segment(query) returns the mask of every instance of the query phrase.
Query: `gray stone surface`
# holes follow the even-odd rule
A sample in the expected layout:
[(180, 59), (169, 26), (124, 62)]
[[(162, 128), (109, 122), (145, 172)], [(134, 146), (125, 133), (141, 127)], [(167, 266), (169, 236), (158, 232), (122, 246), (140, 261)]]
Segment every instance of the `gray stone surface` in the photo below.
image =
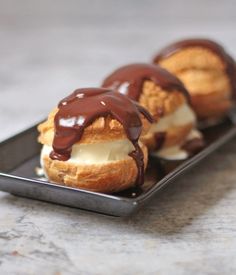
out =
[[(0, 193), (0, 274), (175, 274), (236, 274), (236, 221), (235, 217), (236, 203), (236, 144), (234, 139), (160, 194), (146, 207), (132, 217), (124, 219), (112, 218), (86, 212), (15, 197), (5, 193)], [(192, 35), (211, 37), (222, 41), (231, 53), (236, 57), (235, 10), (235, 1), (169, 1), (103, 1), (52, 1), (0, 0), (0, 7), (0, 136), (1, 140), (20, 131), (43, 118), (59, 99), (77, 87), (97, 85), (108, 72), (119, 65), (129, 62), (148, 61), (158, 48), (171, 40)]]

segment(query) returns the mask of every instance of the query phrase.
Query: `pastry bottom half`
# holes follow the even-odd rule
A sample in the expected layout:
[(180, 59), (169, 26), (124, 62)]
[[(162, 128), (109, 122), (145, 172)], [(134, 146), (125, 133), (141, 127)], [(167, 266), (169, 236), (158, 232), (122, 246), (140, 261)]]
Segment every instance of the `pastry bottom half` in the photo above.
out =
[(215, 93), (201, 94), (197, 94), (191, 95), (191, 98), (192, 106), (196, 113), (199, 120), (212, 120), (214, 119), (215, 121), (219, 120), (219, 121), (224, 117), (226, 116), (233, 104), (231, 98), (225, 97), (219, 94)]
[[(112, 161), (106, 161), (94, 163), (90, 163), (71, 161), (63, 161), (53, 160), (50, 158), (48, 152), (46, 155), (42, 149), (41, 163), (46, 177), (52, 182), (70, 187), (83, 189), (96, 192), (111, 193), (120, 191), (126, 189), (135, 185), (136, 179), (138, 174), (138, 170), (135, 162), (133, 158), (127, 155), (121, 159), (116, 160)], [(144, 156), (144, 163), (146, 169), (148, 157), (147, 148), (141, 143), (141, 148), (143, 152)]]
[(142, 142), (147, 146), (150, 152), (157, 151), (161, 149), (175, 146), (179, 145), (181, 146), (185, 141), (187, 137), (191, 131), (195, 126), (196, 120), (196, 116), (191, 108), (188, 104), (184, 103), (173, 112), (160, 118), (157, 122), (152, 125), (148, 133), (141, 137)]
[[(198, 130), (194, 128), (192, 124), (187, 124), (189, 125), (175, 127), (170, 129), (163, 133), (158, 133), (150, 134), (149, 136), (145, 136), (145, 140), (142, 140), (145, 144), (149, 146), (149, 151), (152, 147), (154, 149), (149, 152), (153, 155), (159, 158), (167, 160), (183, 160), (197, 153), (202, 150), (205, 146), (204, 139), (202, 135)], [(163, 135), (162, 145), (157, 147), (158, 137)]]

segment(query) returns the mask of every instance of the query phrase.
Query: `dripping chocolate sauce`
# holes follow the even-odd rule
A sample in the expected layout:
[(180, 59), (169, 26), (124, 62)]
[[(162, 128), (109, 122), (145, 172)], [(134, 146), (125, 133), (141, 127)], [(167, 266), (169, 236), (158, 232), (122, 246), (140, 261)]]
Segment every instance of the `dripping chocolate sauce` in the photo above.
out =
[(153, 61), (154, 63), (158, 63), (162, 60), (169, 57), (185, 48), (194, 47), (200, 47), (205, 48), (211, 51), (217, 55), (223, 62), (224, 63), (226, 68), (225, 70), (230, 80), (231, 85), (233, 92), (235, 98), (236, 96), (236, 65), (234, 59), (229, 55), (226, 52), (222, 46), (215, 42), (207, 39), (188, 39), (186, 40), (182, 40), (172, 44), (166, 47), (162, 50), (154, 57)]
[(162, 147), (165, 141), (166, 137), (166, 132), (156, 132), (155, 134), (154, 132), (155, 144), (156, 142), (155, 147), (155, 151), (160, 150)]
[(166, 70), (156, 65), (150, 64), (140, 63), (132, 64), (124, 66), (116, 70), (103, 81), (102, 87), (111, 88), (117, 89), (119, 92), (124, 94), (128, 96), (132, 99), (138, 101), (140, 96), (142, 92), (144, 81), (149, 80), (153, 82), (157, 85), (168, 91), (177, 90), (183, 93), (187, 99), (189, 99), (189, 95), (186, 89), (181, 81), (176, 77), (170, 73)]
[(195, 138), (185, 142), (185, 144), (180, 148), (184, 150), (189, 154), (187, 155), (192, 156), (200, 152), (206, 145), (206, 144), (203, 138), (198, 138), (200, 137), (196, 138)]
[(135, 160), (138, 170), (138, 174), (136, 182), (138, 186), (144, 183), (144, 168), (143, 153), (138, 143), (138, 141), (142, 131), (142, 122), (140, 118), (141, 113), (148, 121), (153, 122), (151, 115), (141, 106), (119, 93), (109, 89), (99, 88), (87, 88), (85, 89), (79, 89), (73, 92), (72, 94), (61, 101), (58, 106), (58, 111), (54, 118), (55, 132), (53, 143), (53, 150), (50, 155), (50, 158), (54, 160), (66, 161), (70, 158), (73, 145), (81, 139), (85, 128), (92, 124), (97, 118), (110, 116), (114, 119), (118, 120), (124, 128), (127, 137), (132, 143), (135, 149), (130, 155)]

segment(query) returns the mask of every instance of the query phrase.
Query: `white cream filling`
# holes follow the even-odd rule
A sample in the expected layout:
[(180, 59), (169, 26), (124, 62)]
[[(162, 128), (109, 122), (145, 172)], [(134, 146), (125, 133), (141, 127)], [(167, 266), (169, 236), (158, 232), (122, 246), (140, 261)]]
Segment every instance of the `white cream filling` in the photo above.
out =
[[(150, 130), (152, 133), (159, 132), (164, 132), (171, 128), (178, 127), (190, 124), (196, 124), (196, 118), (195, 114), (192, 109), (187, 105), (189, 104), (184, 104), (171, 114), (161, 118), (160, 119), (157, 123), (153, 124)], [(155, 155), (161, 158), (169, 160), (180, 160), (188, 158), (188, 154), (185, 150), (181, 149), (181, 145), (178, 145), (161, 149), (153, 153)], [(185, 140), (189, 140), (199, 136), (199, 132), (196, 130), (192, 130), (189, 135)]]
[[(127, 158), (130, 152), (134, 150), (132, 143), (127, 139), (114, 141), (101, 143), (87, 144), (77, 144), (73, 145), (72, 149), (71, 158), (67, 161), (70, 162), (80, 164), (98, 164), (121, 160)], [(187, 104), (185, 104), (178, 108), (175, 112), (160, 119), (157, 123), (152, 125), (150, 131), (153, 132), (158, 132), (165, 131), (170, 128), (185, 125), (191, 123), (195, 123), (196, 119), (195, 114)], [(188, 157), (187, 153), (178, 146), (173, 147), (165, 148), (158, 151), (154, 153), (158, 156), (167, 159), (183, 159)], [(41, 165), (43, 168), (43, 156), (49, 156), (52, 150), (52, 146), (44, 145), (41, 152)]]
[(191, 123), (195, 124), (196, 122), (196, 117), (193, 111), (187, 104), (183, 104), (183, 105), (176, 110), (176, 111), (171, 114), (161, 118), (159, 120), (157, 123), (153, 124), (150, 130), (152, 132), (162, 132), (168, 130), (169, 128), (181, 126), (186, 125)]
[[(167, 160), (183, 160), (189, 157), (189, 153), (181, 148), (181, 145), (177, 145), (175, 146), (164, 148), (154, 153), (154, 155)], [(192, 140), (196, 138), (201, 138), (202, 136), (202, 134), (198, 131), (199, 130), (193, 129), (186, 138), (186, 141), (188, 141)]]
[(188, 157), (188, 153), (179, 146), (171, 146), (173, 147), (168, 147), (160, 150), (154, 153), (157, 156), (164, 159), (169, 160), (182, 160), (187, 158)]
[[(127, 158), (129, 153), (133, 151), (134, 147), (132, 143), (127, 139), (123, 139), (125, 140), (120, 140), (101, 143), (87, 144), (77, 144), (73, 145), (72, 149), (71, 158), (67, 161), (70, 162), (80, 164), (98, 164), (121, 160)], [(52, 146), (44, 145), (41, 152), (41, 165), (43, 168), (43, 158), (46, 154), (47, 157), (52, 151)]]
[(187, 135), (186, 141), (188, 141), (192, 140), (196, 138), (202, 138), (202, 133), (196, 129), (192, 129), (188, 136)]

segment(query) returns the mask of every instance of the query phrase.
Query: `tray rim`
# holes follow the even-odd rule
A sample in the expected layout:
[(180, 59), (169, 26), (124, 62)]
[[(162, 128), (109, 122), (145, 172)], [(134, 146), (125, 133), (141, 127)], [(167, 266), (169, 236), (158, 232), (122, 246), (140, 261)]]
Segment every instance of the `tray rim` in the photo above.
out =
[(65, 186), (53, 183), (47, 181), (43, 181), (39, 179), (29, 178), (13, 175), (1, 172), (0, 173), (0, 177), (9, 178), (18, 180), (22, 181), (31, 182), (36, 184), (40, 184), (46, 186), (55, 188), (69, 190), (84, 193), (92, 195), (98, 195), (103, 197), (115, 199), (119, 201), (122, 200), (124, 200), (129, 201), (134, 199), (132, 198), (125, 198), (108, 194), (90, 191), (88, 190), (70, 187), (69, 186)]
[[(143, 204), (153, 197), (159, 191), (168, 185), (178, 175), (183, 173), (209, 155), (216, 149), (218, 148), (236, 135), (236, 126), (231, 120), (232, 128), (228, 130), (228, 132), (208, 146), (196, 155), (185, 161), (159, 181), (157, 181), (152, 188), (139, 196), (132, 198), (128, 198), (115, 195), (111, 194), (100, 193), (87, 190), (60, 185), (46, 181), (43, 181), (39, 179), (30, 178), (9, 174), (11, 173), (1, 172), (0, 170), (0, 177), (11, 179), (19, 181), (23, 181), (29, 183), (38, 184), (38, 187), (42, 187), (45, 186), (59, 190), (65, 190), (89, 195), (116, 201), (124, 202), (132, 207), (130, 213), (122, 215), (124, 216), (130, 214), (139, 208)], [(27, 133), (35, 130), (38, 124), (38, 123), (4, 140), (0, 142), (0, 147), (7, 144), (15, 139), (20, 137)], [(10, 192), (13, 194), (15, 192)]]

